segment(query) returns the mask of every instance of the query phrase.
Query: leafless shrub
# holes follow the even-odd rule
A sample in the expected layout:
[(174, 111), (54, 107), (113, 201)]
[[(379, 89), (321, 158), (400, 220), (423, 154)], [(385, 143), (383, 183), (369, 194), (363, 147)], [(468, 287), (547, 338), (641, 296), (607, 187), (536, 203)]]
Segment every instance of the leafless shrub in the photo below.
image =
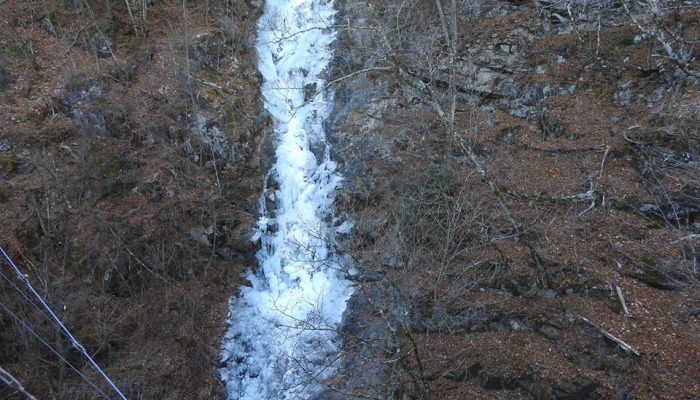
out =
[[(632, 23), (645, 35), (654, 39), (659, 45), (668, 59), (686, 74), (695, 78), (700, 78), (700, 73), (693, 65), (697, 57), (698, 47), (700, 43), (697, 39), (697, 34), (691, 34), (698, 29), (693, 26), (692, 19), (697, 17), (697, 8), (680, 1), (670, 0), (650, 0), (638, 3), (634, 3), (628, 0), (624, 0), (622, 3)], [(696, 16), (692, 17), (694, 12)]]

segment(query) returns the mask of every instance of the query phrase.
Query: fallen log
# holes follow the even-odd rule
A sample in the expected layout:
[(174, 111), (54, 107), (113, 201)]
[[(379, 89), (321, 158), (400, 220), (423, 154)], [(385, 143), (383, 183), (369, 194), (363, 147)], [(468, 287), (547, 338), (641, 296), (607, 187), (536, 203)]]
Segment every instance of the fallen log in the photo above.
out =
[(593, 322), (583, 317), (578, 317), (583, 321), (596, 329), (605, 337), (619, 345), (624, 351), (635, 356), (640, 357), (641, 353), (637, 349), (618, 338), (611, 333), (601, 327)]

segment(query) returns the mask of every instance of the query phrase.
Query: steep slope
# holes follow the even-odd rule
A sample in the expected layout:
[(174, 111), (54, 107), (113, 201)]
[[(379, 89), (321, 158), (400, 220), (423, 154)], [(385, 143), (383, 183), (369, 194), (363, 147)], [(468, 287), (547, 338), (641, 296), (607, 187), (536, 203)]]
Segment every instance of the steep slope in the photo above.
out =
[[(0, 241), (94, 357), (130, 398), (170, 399), (223, 397), (223, 389), (218, 378), (218, 352), (225, 325), (227, 300), (241, 281), (241, 273), (255, 262), (249, 241), (263, 173), (268, 168), (264, 154), (267, 120), (262, 113), (253, 40), (260, 3), (230, 2), (211, 4), (166, 2), (66, 1), (33, 2), (7, 1), (0, 4), (0, 64), (2, 123), (0, 130), (0, 207), (3, 217)], [(96, 391), (4, 313), (0, 320), (0, 364), (16, 376), (39, 398), (73, 399), (93, 397)], [(0, 300), (30, 323), (41, 336), (100, 386), (100, 381), (68, 343), (2, 278)], [(0, 398), (13, 393), (3, 387)]]
[[(348, 2), (341, 9), (343, 28), (333, 77), (338, 81), (332, 124), (341, 169), (348, 178), (341, 203), (357, 222), (355, 237), (344, 244), (354, 255), (364, 283), (351, 301), (346, 323), (346, 374), (339, 398), (371, 396), (394, 398), (679, 399), (697, 399), (698, 376), (698, 224), (699, 84), (692, 71), (675, 62), (653, 35), (640, 32), (637, 22), (649, 33), (654, 26), (680, 39), (672, 44), (690, 59), (697, 55), (698, 7), (690, 3), (661, 2), (670, 8), (652, 23), (647, 8), (625, 9), (620, 2), (571, 2), (528, 2), (498, 1), (458, 3), (456, 36), (451, 32), (451, 2)], [(450, 96), (456, 96), (455, 118), (450, 120)], [(451, 147), (445, 144), (452, 125), (456, 133)], [(456, 53), (450, 62), (450, 43), (456, 37)]]

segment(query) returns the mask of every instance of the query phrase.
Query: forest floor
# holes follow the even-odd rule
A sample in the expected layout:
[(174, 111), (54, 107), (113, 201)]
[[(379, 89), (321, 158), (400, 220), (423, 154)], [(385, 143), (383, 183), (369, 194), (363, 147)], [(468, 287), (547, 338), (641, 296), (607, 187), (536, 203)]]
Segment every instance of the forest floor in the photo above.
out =
[[(337, 91), (337, 107), (345, 116), (334, 122), (339, 151), (348, 179), (343, 205), (357, 221), (356, 237), (348, 245), (365, 275), (379, 281), (363, 285), (376, 307), (365, 319), (378, 318), (376, 308), (387, 302), (384, 316), (399, 308), (406, 315), (387, 319), (403, 336), (394, 345), (406, 349), (404, 359), (391, 352), (384, 365), (393, 365), (399, 393), (429, 393), (429, 398), (450, 399), (697, 399), (700, 392), (700, 282), (697, 268), (700, 201), (700, 83), (665, 59), (657, 41), (642, 36), (619, 8), (604, 16), (599, 38), (595, 29), (576, 31), (569, 20), (552, 22), (550, 11), (528, 3), (490, 1), (475, 15), (462, 17), (458, 68), (467, 88), (459, 94), (455, 124), (463, 140), (473, 149), (524, 233), (514, 232), (487, 183), (478, 177), (468, 157), (455, 146), (451, 166), (444, 162), (444, 129), (430, 105), (393, 75), (378, 72), (346, 81)], [(339, 77), (350, 60), (365, 68), (380, 57), (359, 49), (356, 33), (341, 35)], [(688, 8), (673, 19), (697, 54), (700, 31), (698, 9)], [(349, 20), (374, 15), (353, 1), (344, 6)], [(399, 10), (410, 19), (412, 5)], [(474, 68), (484, 79), (473, 82)], [(415, 12), (429, 22), (428, 12)], [(377, 327), (367, 322), (365, 334)], [(421, 72), (418, 62), (408, 66)]]
[[(129, 11), (126, 2), (57, 1), (40, 2), (5, 1), (0, 4), (0, 177), (1, 243), (109, 376), (133, 399), (224, 398), (218, 375), (218, 355), (227, 315), (227, 300), (242, 281), (241, 273), (254, 265), (254, 249), (248, 242), (257, 211), (257, 197), (262, 183), (260, 157), (267, 119), (262, 114), (253, 42), (261, 3), (231, 2), (182, 4), (174, 2), (146, 2)], [(95, 391), (5, 312), (0, 316), (0, 363), (40, 399), (95, 398)], [(11, 271), (3, 266), (0, 301), (33, 327), (35, 331), (106, 393), (113, 394), (48, 321), (15, 291)], [(13, 391), (2, 386), (0, 396), (7, 399)]]

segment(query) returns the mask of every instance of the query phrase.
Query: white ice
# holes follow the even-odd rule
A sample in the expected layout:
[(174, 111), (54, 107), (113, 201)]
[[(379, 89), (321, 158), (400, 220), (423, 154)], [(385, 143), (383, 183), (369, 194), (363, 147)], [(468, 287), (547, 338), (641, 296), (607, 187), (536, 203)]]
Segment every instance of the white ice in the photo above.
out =
[[(333, 374), (339, 354), (339, 342), (335, 332), (352, 290), (344, 272), (348, 265), (333, 249), (334, 235), (347, 232), (349, 224), (343, 222), (338, 229), (328, 226), (328, 221), (338, 222), (331, 215), (334, 192), (341, 179), (330, 156), (322, 125), (330, 110), (331, 93), (325, 87), (323, 75), (332, 57), (330, 46), (335, 38), (335, 31), (331, 28), (335, 14), (331, 1), (307, 0), (268, 0), (258, 27), (259, 69), (263, 76), (262, 93), (266, 108), (273, 117), (277, 139), (276, 162), (269, 176), (277, 183), (274, 218), (267, 210), (261, 198), (261, 216), (253, 240), (260, 242), (257, 270), (246, 275), (251, 285), (242, 287), (239, 297), (230, 301), (229, 329), (224, 339), (221, 358), (225, 366), (221, 372), (226, 384), (229, 399), (255, 400), (308, 398), (324, 389), (323, 382)], [(305, 85), (315, 84), (316, 94), (312, 99), (305, 99)], [(312, 145), (324, 149), (320, 160), (311, 150)]]

